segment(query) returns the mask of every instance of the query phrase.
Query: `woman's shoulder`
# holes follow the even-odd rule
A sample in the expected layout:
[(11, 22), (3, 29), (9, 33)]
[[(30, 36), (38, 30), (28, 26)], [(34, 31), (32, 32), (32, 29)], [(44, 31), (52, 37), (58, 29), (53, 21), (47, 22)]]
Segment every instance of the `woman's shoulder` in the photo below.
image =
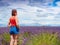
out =
[(10, 20), (14, 19), (13, 18), (12, 15), (9, 19)]
[(17, 15), (16, 17), (15, 15), (15, 19), (18, 19)]
[(11, 16), (9, 20), (14, 19), (16, 20), (17, 18), (18, 20), (17, 16)]
[(16, 17), (12, 16), (9, 18), (12, 19)]

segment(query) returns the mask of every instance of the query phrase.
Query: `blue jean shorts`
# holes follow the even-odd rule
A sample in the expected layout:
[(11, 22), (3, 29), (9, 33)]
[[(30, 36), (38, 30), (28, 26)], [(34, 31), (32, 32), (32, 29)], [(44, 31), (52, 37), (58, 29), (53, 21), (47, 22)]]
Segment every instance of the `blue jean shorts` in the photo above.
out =
[(10, 34), (19, 34), (19, 28), (18, 28), (15, 26), (11, 26), (10, 29)]

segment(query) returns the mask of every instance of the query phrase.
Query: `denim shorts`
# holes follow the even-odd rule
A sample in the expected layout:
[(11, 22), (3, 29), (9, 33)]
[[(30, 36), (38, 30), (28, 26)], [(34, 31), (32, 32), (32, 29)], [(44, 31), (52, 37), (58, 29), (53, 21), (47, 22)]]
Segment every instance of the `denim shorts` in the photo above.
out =
[(10, 29), (10, 34), (19, 34), (19, 28), (18, 28), (15, 26), (11, 26)]

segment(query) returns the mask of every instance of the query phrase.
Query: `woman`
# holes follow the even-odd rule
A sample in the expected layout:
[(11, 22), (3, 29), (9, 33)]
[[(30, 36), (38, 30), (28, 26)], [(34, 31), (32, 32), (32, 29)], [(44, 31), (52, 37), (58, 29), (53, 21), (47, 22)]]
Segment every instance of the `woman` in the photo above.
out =
[(12, 15), (9, 20), (8, 26), (10, 27), (10, 36), (11, 38), (10, 45), (17, 45), (17, 41), (19, 32), (19, 27), (17, 15), (17, 10), (15, 9), (12, 10)]

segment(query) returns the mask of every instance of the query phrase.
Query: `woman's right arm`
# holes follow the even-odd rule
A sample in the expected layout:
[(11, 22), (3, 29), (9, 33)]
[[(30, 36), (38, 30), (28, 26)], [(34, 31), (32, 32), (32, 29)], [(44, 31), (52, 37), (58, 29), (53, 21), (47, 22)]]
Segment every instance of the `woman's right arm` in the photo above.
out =
[(8, 25), (9, 28), (11, 26), (10, 22), (10, 18), (9, 20)]

